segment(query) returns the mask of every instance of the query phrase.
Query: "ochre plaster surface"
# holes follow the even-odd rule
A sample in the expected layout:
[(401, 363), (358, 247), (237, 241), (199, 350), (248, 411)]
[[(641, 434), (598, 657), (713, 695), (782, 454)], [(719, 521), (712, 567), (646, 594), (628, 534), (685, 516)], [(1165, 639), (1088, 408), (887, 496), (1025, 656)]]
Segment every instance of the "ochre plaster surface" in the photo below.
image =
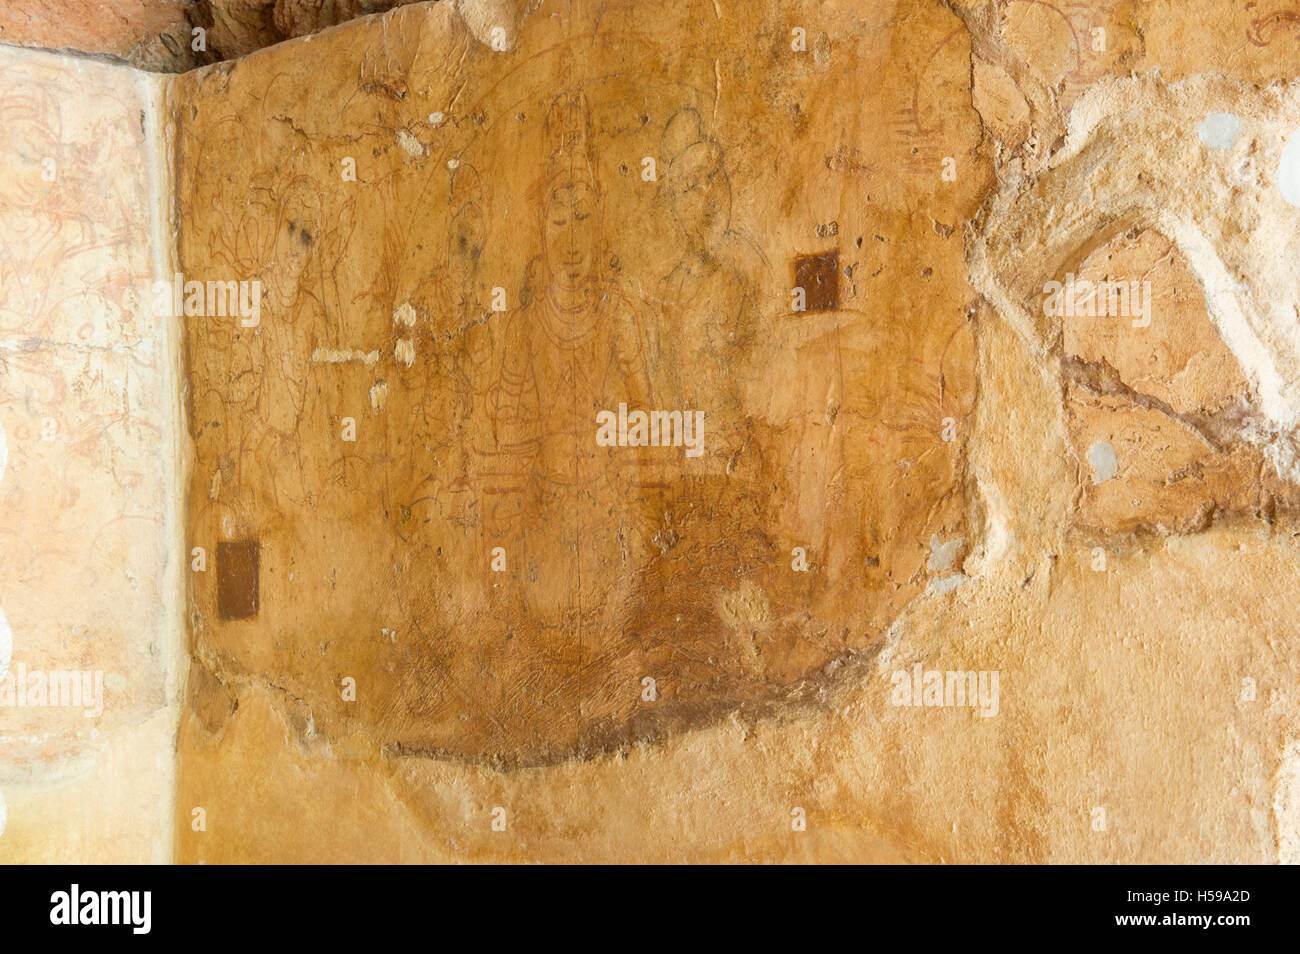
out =
[[(413, 4), (140, 89), (147, 129), (113, 158), (146, 172), (104, 229), (149, 223), (96, 259), (142, 290), (157, 276), (258, 287), (258, 309), (91, 323), (91, 340), (12, 345), (8, 374), (34, 355), (77, 365), (104, 350), (124, 366), (95, 380), (140, 387), (158, 434), (140, 450), (150, 477), (119, 488), (138, 451), (93, 472), (104, 512), (153, 520), (101, 545), (142, 560), (131, 599), (96, 595), (85, 548), (26, 629), (56, 630), (78, 611), (103, 614), (96, 659), (133, 680), (98, 723), (100, 747), (53, 736), (14, 754), (40, 769), (16, 802), (0, 850), (42, 858), (38, 834), (80, 796), (57, 775), (80, 763), (86, 779), (148, 752), (166, 793), (120, 781), (122, 814), (138, 827), (121, 853), (196, 862), (490, 861), (1267, 862), (1300, 860), (1300, 738), (1296, 625), (1299, 390), (1300, 10), (1223, 0), (1066, 4), (913, 0), (843, 3), (493, 3)], [(605, 446), (597, 422), (620, 409), (704, 414), (691, 446)], [(970, 676), (972, 699), (900, 691), (925, 674)], [(42, 89), (65, 89), (77, 60), (50, 60)], [(0, 596), (20, 646), (17, 579)], [(111, 856), (89, 822), (80, 851)], [(1114, 290), (1084, 304), (1063, 286)], [(157, 629), (166, 651), (133, 661)], [(39, 418), (15, 383), (4, 400)], [(148, 828), (163, 803), (172, 829)]]

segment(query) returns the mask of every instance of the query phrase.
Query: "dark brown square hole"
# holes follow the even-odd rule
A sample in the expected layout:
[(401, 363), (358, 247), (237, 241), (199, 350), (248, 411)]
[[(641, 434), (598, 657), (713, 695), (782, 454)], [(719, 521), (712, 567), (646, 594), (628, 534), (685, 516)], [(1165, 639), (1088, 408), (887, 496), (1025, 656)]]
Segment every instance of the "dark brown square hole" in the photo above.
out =
[(217, 545), (218, 607), (220, 618), (233, 620), (251, 618), (257, 615), (259, 603), (259, 564), (260, 550), (259, 543), (254, 540), (239, 541), (219, 541)]
[(805, 293), (805, 305), (807, 311), (823, 311), (834, 310), (839, 307), (839, 277), (838, 250), (834, 250), (816, 255), (798, 256), (795, 261), (795, 286), (803, 288)]

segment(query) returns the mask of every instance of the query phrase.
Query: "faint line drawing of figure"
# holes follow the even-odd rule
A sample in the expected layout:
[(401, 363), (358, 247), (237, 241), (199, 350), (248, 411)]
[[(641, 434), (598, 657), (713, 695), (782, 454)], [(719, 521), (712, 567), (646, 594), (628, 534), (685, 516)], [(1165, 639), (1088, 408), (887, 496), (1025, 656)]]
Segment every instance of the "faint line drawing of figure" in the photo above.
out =
[(616, 643), (642, 550), (639, 513), (634, 495), (643, 468), (638, 450), (596, 446), (596, 414), (625, 402), (631, 407), (652, 407), (652, 391), (645, 363), (645, 345), (633, 312), (608, 273), (609, 254), (604, 244), (599, 190), (587, 164), (571, 155), (534, 188), (533, 202), (541, 215), (542, 253), (530, 266), (528, 304), (509, 317), (500, 369), (487, 401), (497, 450), (480, 475), (485, 485), (486, 527), (490, 542), (506, 541), (522, 556), (525, 603), (530, 619), (544, 630), (560, 628), (560, 657), (573, 659), (573, 637), (588, 644), (575, 650), (588, 660)]
[[(729, 433), (739, 426), (739, 391), (735, 381), (739, 360), (757, 332), (757, 293), (751, 276), (767, 263), (759, 250), (731, 226), (732, 195), (723, 152), (718, 143), (706, 136), (699, 112), (689, 107), (675, 113), (664, 126), (661, 153), (669, 163), (660, 187), (683, 239), (682, 257), (660, 283), (659, 292), (671, 346), (663, 349), (675, 396), (686, 408), (711, 403), (713, 434)], [(727, 382), (724, 408), (716, 408), (720, 382)]]
[[(12, 398), (0, 398), (0, 410), (11, 409), (20, 433), (48, 419), (72, 454), (107, 473), (128, 498), (149, 468), (142, 461), (157, 432), (133, 406), (134, 390), (154, 353), (150, 346), (132, 352), (128, 361), (120, 364), (108, 352), (123, 342), (124, 321), (134, 306), (126, 231), (127, 211), (115, 217), (111, 204), (117, 193), (87, 179), (86, 160), (73, 144), (64, 144), (59, 102), (52, 90), (19, 74), (3, 74), (8, 84), (0, 96), (0, 120), (7, 134), (0, 142), (0, 339), (20, 338), (17, 348), (0, 348), (0, 376)], [(29, 488), (43, 500), (57, 501), (63, 518), (74, 521), (74, 505), (85, 491), (72, 468), (60, 468), (53, 484)], [(48, 553), (64, 561), (66, 540), (92, 538), (94, 531), (81, 525), (50, 527)], [(53, 350), (65, 345), (87, 349), (77, 363), (55, 358)], [(104, 140), (113, 144), (120, 127), (108, 126)]]
[(405, 463), (409, 473), (403, 503), (410, 509), (421, 503), (444, 508), (443, 490), (468, 490), (468, 453), (462, 443), (473, 400), (472, 381), (485, 379), (491, 372), (492, 346), (484, 323), (488, 313), (482, 304), (479, 288), (481, 257), (486, 241), (486, 212), (481, 178), (471, 164), (463, 163), (452, 172), (448, 202), (450, 220), (445, 232), (444, 259), (434, 266), (406, 300), (396, 303), (390, 331), (392, 352), (406, 355), (396, 359), (395, 378), (410, 397), (411, 438)]
[[(0, 415), (12, 464), (0, 490), (0, 535), (8, 540), (1, 578), (14, 625), (22, 631), (24, 663), (64, 666), (86, 650), (66, 637), (91, 621), (96, 657), (124, 659), (141, 628), (162, 625), (152, 611), (166, 554), (162, 552), (159, 345), (156, 326), (147, 319), (147, 279), (151, 278), (147, 210), (135, 164), (141, 117), (135, 100), (35, 66), (0, 73), (0, 274)], [(9, 778), (15, 771), (31, 779), (81, 770), (95, 743), (78, 723), (18, 711), (8, 714), (0, 759)], [(75, 590), (85, 605), (48, 607), (51, 624), (37, 632), (30, 623), (52, 594)], [(98, 611), (121, 592), (123, 577), (130, 580), (134, 597), (115, 615)], [(131, 667), (129, 697), (140, 691), (143, 668)], [(0, 641), (9, 646), (10, 626), (0, 618)], [(119, 716), (110, 713), (91, 736), (108, 729)], [(60, 104), (65, 100), (78, 106), (65, 117)]]
[(54, 211), (52, 201), (60, 190), (43, 174), (46, 161), (57, 164), (61, 147), (61, 126), (57, 102), (48, 90), (34, 83), (21, 82), (0, 94), (0, 120), (6, 132), (0, 167), (0, 219), (4, 226), (0, 239), (0, 334), (26, 334), (35, 337), (46, 337), (53, 266), (76, 249), (92, 246), (90, 230), (79, 223), (66, 221)]
[(269, 493), (269, 505), (279, 513), (306, 502), (309, 492), (297, 430), (306, 412), (312, 385), (311, 356), (326, 328), (329, 305), (325, 298), (330, 268), (335, 266), (346, 242), (350, 219), (346, 216), (328, 225), (318, 182), (301, 174), (284, 183), (257, 188), (251, 206), (257, 222), (271, 223), (271, 232), (254, 238), (256, 261), (240, 263), (236, 277), (260, 281), (262, 296), (260, 323), (255, 327), (242, 327), (239, 317), (198, 319), (210, 323), (209, 336), (227, 336), (235, 373), (250, 375), (244, 421), (232, 423), (231, 434), (240, 434), (237, 479), (242, 494), (256, 493), (248, 475), (259, 474), (256, 487)]
[[(751, 643), (738, 639), (719, 621), (719, 601), (770, 561), (759, 490), (768, 476), (743, 401), (749, 357), (759, 330), (759, 296), (755, 281), (768, 264), (756, 246), (733, 227), (732, 189), (723, 149), (707, 132), (698, 110), (686, 106), (670, 116), (662, 133), (660, 155), (666, 166), (660, 179), (659, 200), (667, 207), (680, 239), (679, 258), (657, 285), (659, 317), (655, 348), (669, 405), (705, 411), (706, 454), (673, 480), (660, 537), (687, 545), (667, 544), (655, 572), (663, 587), (698, 595), (677, 605), (673, 617), (660, 623), (712, 661), (700, 671), (700, 679), (760, 674), (762, 664)], [(651, 619), (661, 613), (647, 590), (637, 608), (638, 617)], [(690, 557), (706, 546), (713, 556), (704, 562)]]
[(0, 124), (6, 132), (0, 147), (0, 335), (23, 335), (35, 339), (53, 339), (60, 332), (66, 341), (74, 333), (85, 342), (107, 346), (115, 344), (121, 332), (121, 305), (104, 294), (113, 288), (124, 289), (128, 283), (125, 270), (113, 261), (85, 253), (122, 243), (119, 223), (100, 224), (92, 221), (68, 185), (59, 106), (51, 92), (39, 84), (20, 80), (0, 94)]

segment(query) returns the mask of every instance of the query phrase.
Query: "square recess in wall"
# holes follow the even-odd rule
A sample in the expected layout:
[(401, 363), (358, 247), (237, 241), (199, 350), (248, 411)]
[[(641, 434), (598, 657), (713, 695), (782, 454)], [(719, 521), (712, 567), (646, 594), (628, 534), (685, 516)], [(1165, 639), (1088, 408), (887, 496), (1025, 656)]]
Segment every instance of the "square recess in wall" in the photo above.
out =
[(260, 547), (256, 540), (239, 541), (219, 541), (217, 547), (218, 609), (220, 618), (230, 620), (253, 618), (257, 615), (259, 603), (259, 569)]
[(838, 249), (819, 254), (800, 256), (795, 259), (795, 286), (804, 289), (806, 310), (812, 312), (835, 310), (839, 307), (839, 278)]

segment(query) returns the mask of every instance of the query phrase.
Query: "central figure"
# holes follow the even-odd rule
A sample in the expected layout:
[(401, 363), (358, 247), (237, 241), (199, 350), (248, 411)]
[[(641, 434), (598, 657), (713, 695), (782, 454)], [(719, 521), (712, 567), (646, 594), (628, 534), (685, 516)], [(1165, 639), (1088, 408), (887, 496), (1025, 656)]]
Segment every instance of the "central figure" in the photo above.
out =
[(571, 150), (579, 136), (566, 138), (547, 175), (534, 188), (534, 206), (540, 212), (540, 254), (530, 262), (521, 311), (509, 315), (499, 372), (488, 400), (497, 457), (487, 495), (487, 528), (493, 546), (504, 546), (519, 563), (526, 631), (539, 632), (546, 655), (558, 662), (575, 664), (572, 679), (618, 643), (625, 609), (643, 559), (643, 484), (652, 483), (639, 449), (598, 447), (595, 440), (597, 413), (623, 402), (636, 407), (654, 407), (640, 326), (614, 279), (618, 259), (604, 243), (599, 187), (584, 155)]

